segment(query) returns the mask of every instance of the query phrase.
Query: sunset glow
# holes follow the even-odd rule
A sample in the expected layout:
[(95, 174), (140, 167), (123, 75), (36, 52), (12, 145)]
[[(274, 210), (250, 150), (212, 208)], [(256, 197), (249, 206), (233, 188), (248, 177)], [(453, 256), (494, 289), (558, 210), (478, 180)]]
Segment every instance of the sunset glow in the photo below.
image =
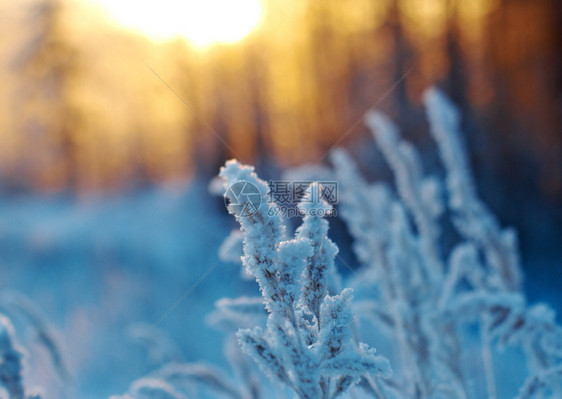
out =
[(258, 25), (262, 12), (260, 0), (239, 0), (235, 1), (223, 0), (158, 0), (144, 0), (140, 1), (130, 0), (86, 0), (100, 7), (113, 22), (126, 28), (141, 32), (153, 40), (165, 40), (177, 37), (183, 37), (196, 46), (203, 47), (218, 43), (234, 43), (244, 38)]

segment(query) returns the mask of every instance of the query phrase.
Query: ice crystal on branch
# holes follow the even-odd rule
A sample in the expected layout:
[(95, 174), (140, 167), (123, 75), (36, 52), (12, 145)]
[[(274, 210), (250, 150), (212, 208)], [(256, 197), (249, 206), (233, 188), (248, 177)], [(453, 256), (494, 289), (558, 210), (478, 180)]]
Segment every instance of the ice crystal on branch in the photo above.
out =
[[(365, 266), (354, 284), (371, 284), (375, 298), (369, 302), (369, 290), (360, 292), (362, 319), (370, 321), (377, 332), (386, 335), (395, 357), (394, 391), (404, 397), (431, 398), (435, 397), (462, 398), (482, 397), (497, 398), (500, 394), (494, 363), (494, 353), (509, 346), (525, 353), (530, 376), (520, 393), (521, 397), (562, 397), (559, 368), (561, 363), (562, 329), (555, 324), (553, 312), (543, 305), (528, 306), (520, 290), (521, 278), (516, 236), (513, 230), (502, 228), (496, 218), (478, 197), (461, 139), (459, 115), (453, 105), (436, 88), (425, 92), (424, 98), (432, 134), (437, 143), (446, 172), (445, 184), (435, 177), (425, 175), (420, 157), (413, 145), (401, 138), (397, 127), (385, 115), (375, 112), (367, 115), (367, 122), (380, 149), (394, 173), (397, 196), (381, 183), (368, 184), (359, 175), (351, 157), (343, 150), (336, 150), (331, 156), (335, 175), (340, 181), (340, 211), (354, 239), (354, 249), (358, 258)], [(461, 238), (446, 256), (441, 235), (440, 219), (444, 216), (450, 217)], [(479, 375), (472, 377), (474, 370), (467, 367), (465, 358), (474, 356), (475, 345), (479, 348)], [(448, 198), (448, 213), (441, 199), (445, 194)], [(474, 379), (485, 383), (474, 388)], [(473, 338), (475, 325), (479, 334)]]
[[(339, 283), (334, 275), (334, 258), (337, 253), (337, 246), (327, 237), (328, 223), (319, 216), (332, 208), (318, 196), (308, 196), (318, 200), (311, 202), (303, 202), (298, 206), (306, 215), (294, 239), (285, 239), (285, 227), (279, 217), (270, 211), (274, 204), (267, 203), (267, 185), (256, 176), (252, 168), (242, 165), (235, 161), (229, 161), (219, 174), (225, 179), (226, 195), (230, 201), (229, 209), (240, 223), (244, 236), (244, 251), (243, 262), (248, 271), (253, 274), (259, 284), (268, 314), (265, 330), (259, 328), (239, 330), (238, 337), (243, 350), (254, 359), (268, 376), (289, 387), (301, 398), (334, 398), (344, 392), (366, 375), (370, 377), (389, 377), (390, 367), (387, 360), (377, 355), (364, 344), (358, 345), (352, 338), (351, 290), (347, 289), (337, 295)], [(241, 183), (251, 184), (262, 197), (260, 201), (249, 197), (241, 198), (230, 188)], [(258, 203), (252, 214), (242, 214), (239, 210)], [(308, 190), (318, 190), (318, 185), (312, 184)]]
[(9, 319), (5, 316), (0, 314), (0, 388), (4, 388), (4, 390), (7, 394), (9, 399), (41, 399), (38, 394), (28, 392), (23, 383), (23, 364), (24, 352), (15, 344), (14, 329)]
[(25, 391), (22, 379), (23, 357), (23, 353), (14, 343), (14, 333), (12, 325), (7, 317), (0, 315), (0, 383), (5, 388), (8, 393), (10, 398), (17, 399), (25, 399)]
[(521, 277), (516, 236), (512, 229), (502, 229), (496, 218), (482, 201), (477, 196), (466, 154), (461, 140), (460, 119), (458, 112), (446, 97), (438, 89), (428, 89), (424, 95), (424, 100), (432, 134), (438, 145), (440, 155), (447, 172), (446, 179), (449, 197), (449, 205), (455, 216), (454, 221), (459, 231), (466, 239), (474, 242), (483, 251), (488, 264), (499, 277), (499, 281), (506, 289), (515, 290), (521, 287)]

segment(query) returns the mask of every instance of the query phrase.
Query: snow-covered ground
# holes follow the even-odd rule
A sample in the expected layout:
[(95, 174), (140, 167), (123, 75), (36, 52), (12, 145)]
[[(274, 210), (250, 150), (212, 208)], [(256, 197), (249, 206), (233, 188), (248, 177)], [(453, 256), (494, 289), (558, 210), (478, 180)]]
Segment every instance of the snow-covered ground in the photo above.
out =
[[(78, 201), (65, 198), (8, 198), (0, 201), (0, 288), (2, 292), (17, 291), (26, 295), (41, 309), (44, 316), (53, 326), (76, 391), (70, 393), (70, 397), (101, 398), (126, 391), (128, 383), (154, 369), (144, 347), (131, 340), (129, 331), (132, 324), (142, 322), (150, 326), (157, 322), (218, 259), (218, 248), (234, 224), (227, 214), (221, 199), (210, 197), (205, 182), (187, 186), (155, 189), (127, 195), (101, 197), (94, 200)], [(225, 362), (222, 355), (223, 336), (205, 324), (205, 316), (213, 307), (215, 301), (224, 296), (236, 296), (255, 289), (254, 285), (240, 279), (238, 268), (229, 263), (221, 262), (159, 322), (158, 328), (167, 332), (179, 346), (178, 356), (187, 361), (205, 360), (217, 364)], [(59, 398), (61, 384), (43, 348), (34, 341), (33, 333), (25, 334), (26, 326), (16, 324), (17, 336), (28, 352), (27, 364), (32, 384), (45, 387), (46, 398)]]

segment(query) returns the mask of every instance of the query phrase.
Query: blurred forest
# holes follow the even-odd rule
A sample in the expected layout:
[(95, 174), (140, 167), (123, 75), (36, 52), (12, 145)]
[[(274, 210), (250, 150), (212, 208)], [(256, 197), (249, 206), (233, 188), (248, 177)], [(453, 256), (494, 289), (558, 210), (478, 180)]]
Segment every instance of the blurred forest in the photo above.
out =
[[(181, 39), (160, 43), (107, 23), (101, 14), (79, 2), (52, 0), (28, 0), (20, 2), (1, 2), (0, 23), (0, 186), (3, 192), (72, 190), (80, 193), (116, 189), (189, 178), (194, 172), (212, 175), (226, 158), (237, 157), (246, 162), (283, 166), (314, 162), (403, 76), (407, 75), (377, 106), (397, 119), (410, 137), (421, 137), (426, 127), (420, 105), (420, 91), (437, 83), (460, 105), (475, 165), (485, 184), (503, 184), (534, 189), (548, 202), (560, 205), (562, 198), (562, 6), (555, 0), (427, 0), (263, 1), (264, 13), (260, 26), (241, 42), (197, 50)], [(363, 149), (369, 140), (361, 123), (342, 142)], [(149, 66), (226, 142), (226, 146), (149, 70)]]
[[(244, 163), (255, 165), (262, 179), (278, 178), (284, 168), (330, 160), (323, 155), (335, 145), (347, 147), (368, 180), (390, 180), (393, 176), (361, 118), (373, 105), (396, 121), (405, 139), (419, 149), (428, 173), (443, 171), (421, 102), (421, 93), (431, 85), (439, 86), (461, 110), (463, 130), (480, 195), (502, 224), (518, 229), (528, 302), (545, 301), (562, 313), (562, 97), (562, 1), (549, 0), (262, 0), (262, 21), (247, 37), (235, 43), (198, 47), (183, 39), (155, 40), (111, 22), (87, 0), (0, 0), (0, 253), (1, 277), (0, 294), (9, 288), (23, 292), (47, 311), (70, 349), (70, 363), (84, 394), (69, 397), (96, 398), (125, 390), (131, 380), (145, 373), (144, 357), (123, 344), (123, 332), (135, 321), (153, 323), (179, 298), (186, 298), (161, 325), (183, 348), (189, 360), (223, 361), (220, 332), (198, 325), (220, 297), (246, 295), (253, 286), (239, 278), (239, 268), (217, 266), (216, 275), (205, 279), (193, 294), (185, 296), (185, 290), (217, 265), (219, 246), (232, 227), (222, 199), (209, 195), (208, 184), (225, 160), (235, 157)], [(352, 251), (353, 240), (342, 219), (331, 218), (330, 234), (350, 264), (359, 264)], [(30, 367), (44, 386), (52, 385), (52, 367), (31, 356)], [(444, 240), (454, 241), (454, 229), (444, 223)]]

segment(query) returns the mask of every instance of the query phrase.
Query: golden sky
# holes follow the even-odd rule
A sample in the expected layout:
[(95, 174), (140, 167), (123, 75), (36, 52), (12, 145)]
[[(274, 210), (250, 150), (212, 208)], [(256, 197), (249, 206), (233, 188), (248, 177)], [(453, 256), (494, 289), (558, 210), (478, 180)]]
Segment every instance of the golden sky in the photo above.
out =
[(186, 38), (192, 45), (203, 47), (216, 43), (232, 43), (240, 40), (250, 33), (260, 22), (262, 11), (261, 0), (157, 0), (118, 0), (81, 0), (101, 9), (107, 18), (114, 23), (123, 27), (140, 32), (153, 40), (166, 40), (178, 37)]

